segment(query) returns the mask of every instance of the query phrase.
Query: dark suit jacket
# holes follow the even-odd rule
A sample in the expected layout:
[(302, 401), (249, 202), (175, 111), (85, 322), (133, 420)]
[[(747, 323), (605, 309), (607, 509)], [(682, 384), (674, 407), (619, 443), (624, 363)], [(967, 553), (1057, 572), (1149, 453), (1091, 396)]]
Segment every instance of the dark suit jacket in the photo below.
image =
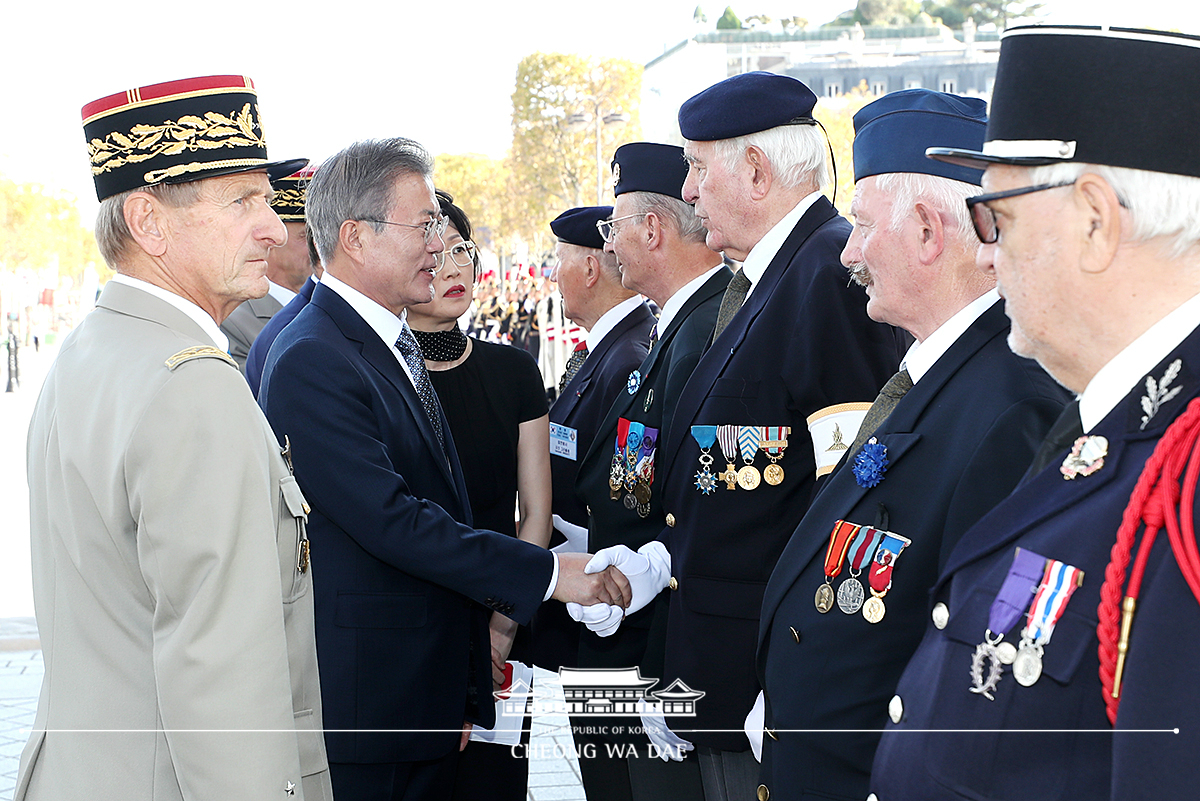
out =
[[(663, 506), (670, 524), (661, 534), (670, 552), (678, 590), (671, 591), (664, 684), (678, 677), (694, 690), (709, 693), (696, 704), (697, 717), (669, 720), (698, 745), (737, 751), (749, 748), (740, 728), (759, 691), (753, 660), (763, 592), (776, 560), (807, 507), (816, 487), (813, 448), (806, 424), (809, 414), (840, 403), (873, 401), (879, 389), (894, 372), (903, 352), (897, 330), (871, 321), (866, 315), (863, 289), (849, 283), (839, 258), (851, 226), (821, 197), (801, 218), (736, 316), (705, 353), (680, 395), (666, 443), (660, 451)], [(700, 450), (689, 430), (694, 425), (791, 426), (789, 445), (780, 463), (787, 475), (780, 485), (730, 491), (723, 485), (707, 496), (693, 486)], [(723, 465), (719, 446), (713, 446), (714, 458)]]
[[(859, 801), (865, 797), (878, 732), (804, 734), (787, 730), (882, 729), (894, 687), (925, 629), (928, 591), (960, 535), (1015, 487), (1069, 396), (1035, 362), (1015, 356), (1007, 345), (1009, 322), (998, 300), (955, 341), (889, 415), (873, 436), (887, 448), (888, 465), (882, 481), (872, 489), (859, 486), (846, 456), (826, 481), (780, 557), (765, 593), (759, 636), (758, 670), (767, 698), (766, 726), (778, 734), (764, 739), (762, 779), (774, 799), (801, 798), (810, 793)], [(896, 560), (884, 620), (872, 625), (861, 614), (847, 615), (836, 607), (822, 615), (815, 607), (814, 594), (824, 582), (824, 563), (831, 532), (837, 519), (880, 527), (912, 540)], [(835, 590), (850, 573), (845, 565), (832, 584)], [(858, 580), (868, 588), (867, 568)]]
[(259, 391), (263, 369), (269, 349), (283, 328), (295, 318), (300, 311), (310, 300), (317, 282), (311, 276), (304, 284), (296, 296), (270, 319), (254, 339), (246, 357), (244, 373), (253, 394), (257, 397)]
[[(391, 350), (353, 309), (329, 287), (318, 286), (310, 303), (280, 335), (266, 362), (260, 402), (281, 443), (290, 440), (295, 475), (313, 508), (308, 521), (315, 573), (316, 633), (327, 729), (352, 730), (327, 733), (327, 747), (334, 762), (386, 762), (433, 759), (454, 751), (464, 718), (491, 725), (493, 716), (485, 606), (525, 623), (541, 602), (550, 581), (553, 557), (547, 551), (498, 533), (473, 530), (464, 484), (448, 426), (442, 425), (449, 458), (444, 456), (416, 392)], [(419, 730), (411, 733), (354, 732), (381, 728)]]
[[(658, 442), (664, 441), (679, 393), (690, 376), (712, 333), (719, 307), (732, 273), (724, 268), (709, 278), (682, 306), (639, 367), (641, 385), (630, 393), (628, 385), (617, 395), (581, 465), (575, 491), (590, 510), (588, 551), (592, 552), (621, 543), (635, 550), (656, 538), (662, 529), (662, 505), (657, 480), (651, 484), (650, 516), (644, 518), (610, 497), (609, 478), (620, 417), (660, 430)], [(617, 634), (603, 638), (580, 626), (580, 667), (616, 667), (641, 666), (644, 677), (661, 677), (666, 617), (665, 597), (624, 620)], [(652, 622), (660, 630), (651, 655), (646, 650)]]
[[(1062, 450), (1043, 471), (1027, 480), (959, 540), (927, 603), (946, 603), (950, 620), (943, 630), (929, 625), (896, 690), (904, 710), (899, 724), (883, 734), (875, 759), (870, 787), (882, 798), (961, 799), (1149, 799), (1194, 797), (1200, 774), (1196, 756), (1200, 743), (1200, 707), (1195, 700), (1196, 665), (1200, 663), (1200, 605), (1184, 581), (1165, 532), (1160, 533), (1149, 558), (1132, 627), (1115, 736), (1106, 717), (1098, 671), (1097, 607), (1111, 548), (1135, 483), (1165, 430), (1200, 393), (1200, 331), (1195, 331), (1131, 390), (1090, 433), (1109, 440), (1103, 466), (1093, 474), (1064, 481), (1059, 468), (1067, 452)], [(972, 654), (984, 636), (990, 606), (1007, 574), (1016, 546), (1084, 570), (1083, 584), (1075, 591), (1044, 650), (1042, 678), (1029, 688), (1018, 685), (1007, 667), (990, 700), (969, 691)], [(1160, 405), (1143, 429), (1148, 378), (1154, 379), (1158, 399), (1176, 387), (1182, 391)], [(1180, 370), (1172, 380), (1162, 383), (1176, 359)], [(1010, 731), (938, 733), (927, 729)], [(1017, 642), (1022, 621), (1004, 639)], [(1035, 733), (1029, 729), (1055, 729), (1059, 732)]]

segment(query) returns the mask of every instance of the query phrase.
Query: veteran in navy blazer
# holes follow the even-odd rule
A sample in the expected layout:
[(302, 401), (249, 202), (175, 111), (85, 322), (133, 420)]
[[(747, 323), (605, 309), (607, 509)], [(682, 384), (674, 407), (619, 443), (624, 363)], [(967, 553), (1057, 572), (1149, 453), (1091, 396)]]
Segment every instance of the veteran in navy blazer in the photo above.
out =
[[(902, 364), (911, 388), (873, 431), (860, 430), (856, 440), (872, 445), (847, 452), (806, 513), (779, 560), (766, 590), (759, 633), (758, 668), (765, 695), (765, 739), (759, 730), (747, 733), (762, 740), (762, 784), (774, 799), (821, 797), (859, 801), (867, 795), (871, 762), (894, 687), (927, 622), (927, 593), (959, 536), (1017, 485), (1068, 396), (1035, 362), (1014, 355), (1007, 345), (1008, 323), (992, 277), (974, 265), (978, 245), (964, 200), (979, 191), (980, 171), (928, 160), (923, 151), (932, 144), (978, 147), (984, 142), (986, 105), (980, 100), (919, 89), (892, 93), (864, 107), (854, 116), (855, 226), (841, 258), (866, 290), (871, 318), (903, 327), (917, 339)], [(867, 476), (869, 461), (882, 455), (888, 461), (880, 475)], [(866, 616), (875, 608), (886, 611), (881, 620)], [(815, 593), (827, 585), (829, 594), (820, 602)], [(880, 598), (865, 608), (863, 596)], [(891, 543), (907, 543), (897, 554)]]
[[(1200, 709), (1195, 702), (1195, 666), (1200, 659), (1200, 566), (1193, 529), (1200, 386), (1200, 279), (1194, 206), (1200, 201), (1200, 155), (1177, 145), (1200, 134), (1200, 114), (1149, 80), (1155, 74), (1200, 75), (1200, 53), (1194, 37), (1150, 31), (1040, 26), (1010, 29), (1003, 40), (986, 141), (981, 149), (935, 148), (929, 152), (954, 163), (987, 167), (972, 218), (982, 242), (979, 265), (995, 275), (1013, 325), (1009, 340), (1014, 352), (1034, 358), (1078, 398), (1057, 421), (1024, 482), (959, 540), (930, 596), (926, 631), (888, 706), (891, 723), (877, 750), (871, 780), (873, 799), (1145, 799), (1193, 797), (1199, 780)], [(1111, 122), (1136, 112), (1155, 124), (1114, 137)]]
[(431, 182), (432, 162), (425, 150), (409, 139), (360, 142), (327, 161), (309, 187), (309, 219), (326, 271), (309, 304), (280, 335), (267, 360), (259, 399), (311, 502), (310, 537), (327, 569), (315, 590), (317, 643), (327, 708), (326, 737), (335, 792), (350, 798), (434, 798), (448, 794), (463, 721), (492, 725), (494, 713), (486, 613), (493, 609), (523, 623), (548, 596), (620, 595), (620, 588), (582, 576), (583, 555), (556, 555), (511, 537), (472, 529), (470, 509), (451, 436), (411, 333), (398, 315), (403, 307), (429, 299), (442, 225)]
[[(839, 257), (851, 227), (818, 191), (827, 182), (826, 143), (810, 114), (817, 98), (800, 81), (780, 75), (747, 72), (717, 84), (686, 102), (678, 113), (690, 170), (682, 192), (708, 229), (707, 245), (744, 263), (725, 293), (713, 340), (681, 392), (656, 465), (656, 482), (661, 482), (665, 525), (660, 541), (641, 548), (653, 567), (635, 566), (635, 606), (648, 583), (652, 592), (670, 585), (664, 679), (707, 694), (696, 703), (695, 717), (667, 717), (672, 729), (698, 746), (706, 796), (752, 799), (759, 769), (740, 730), (760, 690), (753, 662), (763, 593), (772, 568), (817, 488), (817, 478), (833, 467), (839, 435), (851, 440), (864, 412), (899, 362), (907, 336), (867, 318), (862, 287), (849, 286)], [(840, 414), (838, 435), (818, 430), (816, 446), (807, 421)], [(747, 467), (743, 485), (713, 478)], [(808, 152), (805, 163), (792, 163), (786, 152)], [(702, 444), (713, 461), (710, 470), (701, 462)], [(613, 561), (623, 563), (631, 557), (617, 548)]]

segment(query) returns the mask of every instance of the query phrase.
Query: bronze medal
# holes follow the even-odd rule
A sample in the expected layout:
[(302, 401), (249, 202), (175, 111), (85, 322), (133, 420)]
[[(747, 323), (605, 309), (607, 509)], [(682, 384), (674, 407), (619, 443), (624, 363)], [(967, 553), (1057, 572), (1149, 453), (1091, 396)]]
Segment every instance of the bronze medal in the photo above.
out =
[(771, 463), (764, 468), (763, 473), (763, 478), (768, 485), (777, 486), (784, 480), (784, 471), (777, 463)]
[(873, 595), (864, 605), (862, 610), (864, 618), (870, 623), (874, 624), (880, 622), (886, 613), (886, 609), (885, 605), (880, 597)]
[(639, 481), (634, 488), (633, 494), (638, 505), (648, 505), (651, 497), (651, 489), (649, 484)]
[(753, 465), (747, 464), (740, 469), (737, 474), (737, 484), (747, 490), (752, 490), (758, 487), (761, 482), (761, 477), (759, 471)]
[(815, 597), (815, 604), (817, 611), (823, 614), (829, 612), (833, 605), (834, 599), (834, 593), (829, 583), (822, 583), (817, 590)]

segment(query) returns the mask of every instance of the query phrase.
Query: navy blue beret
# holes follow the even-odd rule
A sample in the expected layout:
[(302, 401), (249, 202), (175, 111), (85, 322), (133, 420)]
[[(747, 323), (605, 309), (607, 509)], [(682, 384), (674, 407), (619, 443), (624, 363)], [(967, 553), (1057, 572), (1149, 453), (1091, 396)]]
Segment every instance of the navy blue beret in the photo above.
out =
[(550, 223), (551, 230), (560, 241), (588, 248), (603, 249), (604, 241), (596, 226), (597, 221), (609, 219), (612, 215), (613, 206), (574, 207), (562, 213)]
[(695, 141), (712, 141), (730, 139), (789, 124), (813, 124), (811, 113), (818, 98), (803, 82), (785, 75), (756, 71), (733, 76), (714, 85), (685, 101), (678, 113), (679, 130), (685, 139)]
[(616, 150), (611, 164), (615, 197), (627, 192), (653, 192), (682, 200), (682, 188), (688, 172), (688, 165), (684, 158), (684, 150), (679, 146), (646, 142), (636, 142), (622, 145)]
[(977, 150), (983, 146), (987, 122), (986, 101), (923, 89), (909, 89), (888, 94), (860, 109), (853, 117), (855, 132), (853, 156), (855, 182), (869, 176), (887, 173), (919, 173), (939, 176), (978, 185), (982, 176), (982, 170), (931, 160), (924, 155), (927, 147), (940, 146)]

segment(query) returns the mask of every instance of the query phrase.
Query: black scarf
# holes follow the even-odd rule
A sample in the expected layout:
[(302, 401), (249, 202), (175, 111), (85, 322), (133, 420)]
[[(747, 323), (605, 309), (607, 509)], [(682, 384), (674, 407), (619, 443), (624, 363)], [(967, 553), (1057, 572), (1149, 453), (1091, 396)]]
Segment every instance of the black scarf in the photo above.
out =
[(437, 362), (450, 362), (459, 359), (465, 352), (468, 342), (467, 336), (456, 326), (450, 330), (436, 331), (423, 331), (412, 329), (414, 335), (426, 360)]

